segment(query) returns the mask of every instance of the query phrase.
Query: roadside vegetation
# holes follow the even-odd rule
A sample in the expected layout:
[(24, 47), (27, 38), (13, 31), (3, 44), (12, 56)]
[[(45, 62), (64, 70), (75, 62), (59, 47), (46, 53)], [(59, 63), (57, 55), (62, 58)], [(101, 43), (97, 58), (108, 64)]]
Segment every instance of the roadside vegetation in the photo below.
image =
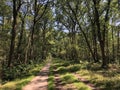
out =
[[(49, 87), (54, 88), (55, 88), (55, 76), (56, 74), (59, 75), (61, 82), (62, 85), (66, 88), (72, 87), (73, 88), (77, 88), (79, 90), (91, 90), (91, 88), (85, 83), (75, 76), (75, 74), (79, 75), (81, 78), (86, 80), (90, 83), (95, 85), (95, 88), (97, 88), (101, 90), (101, 89), (104, 90), (118, 90), (120, 88), (119, 84), (120, 86), (120, 71), (119, 73), (120, 68), (113, 64), (109, 64), (109, 68), (106, 70), (107, 69), (102, 69), (100, 66), (100, 64), (96, 64), (85, 62), (76, 63), (73, 61), (58, 59), (54, 59), (50, 71), (52, 73), (52, 80), (50, 80), (52, 83), (52, 85), (49, 84)], [(51, 90), (55, 90), (53, 89), (48, 89)], [(50, 79), (51, 77), (51, 76), (49, 77)]]
[[(36, 64), (32, 62), (31, 64), (27, 65), (28, 66), (24, 65), (23, 64), (23, 68), (21, 65), (20, 70), (21, 68), (22, 72), (16, 70), (19, 70), (19, 68), (14, 68), (14, 71), (11, 72), (15, 72), (15, 75), (11, 75), (10, 72), (6, 72), (5, 75), (6, 75), (8, 79), (5, 79), (4, 83), (3, 81), (0, 87), (0, 90), (21, 90), (23, 86), (24, 86), (30, 82), (40, 71), (43, 66), (44, 66), (47, 61), (43, 61), (45, 62), (42, 62), (39, 64), (36, 63)], [(26, 66), (26, 68), (24, 67)]]

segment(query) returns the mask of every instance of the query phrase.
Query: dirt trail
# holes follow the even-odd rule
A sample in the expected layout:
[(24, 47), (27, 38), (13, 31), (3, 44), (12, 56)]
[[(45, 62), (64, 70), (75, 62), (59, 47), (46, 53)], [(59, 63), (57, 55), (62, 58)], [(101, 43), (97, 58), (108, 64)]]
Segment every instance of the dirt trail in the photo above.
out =
[(23, 86), (22, 90), (47, 90), (48, 82), (47, 83), (48, 76), (50, 65), (50, 63), (48, 63), (40, 72), (37, 76), (32, 79), (30, 83), (28, 83), (24, 88)]

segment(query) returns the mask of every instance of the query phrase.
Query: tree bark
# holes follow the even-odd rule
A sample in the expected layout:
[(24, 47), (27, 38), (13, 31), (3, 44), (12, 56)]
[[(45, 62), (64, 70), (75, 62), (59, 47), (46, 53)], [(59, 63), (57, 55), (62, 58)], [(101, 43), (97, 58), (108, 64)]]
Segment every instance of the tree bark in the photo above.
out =
[(21, 28), (20, 35), (17, 47), (17, 58), (19, 58), (19, 56), (18, 56), (20, 53), (20, 49), (23, 37), (24, 27), (24, 25), (25, 21), (23, 19), (22, 21)]
[[(105, 43), (106, 31), (107, 29), (106, 24), (108, 21), (109, 20), (108, 15), (111, 1), (112, 0), (108, 0), (107, 8), (105, 16), (105, 24), (103, 26), (104, 29), (102, 33), (101, 30), (100, 25), (101, 27), (100, 22), (99, 16), (100, 18), (99, 14), (97, 5), (98, 6), (99, 6), (99, 2), (98, 2), (95, 0), (93, 0), (94, 6), (94, 16), (95, 14), (94, 18), (95, 16), (95, 20), (97, 28), (98, 39), (100, 44), (101, 53), (102, 57), (102, 67), (105, 68), (107, 67), (107, 62), (105, 52)], [(103, 37), (102, 38), (102, 36), (103, 36)]]
[(117, 58), (119, 61), (119, 63), (120, 65), (120, 60), (119, 59), (120, 55), (120, 32), (119, 27), (118, 25), (117, 37)]
[(13, 57), (15, 44), (16, 31), (17, 17), (16, 4), (16, 0), (13, 0), (13, 21), (12, 30), (11, 35), (12, 33), (11, 40), (10, 49), (9, 53), (8, 66), (9, 68), (11, 65), (11, 64)]
[(42, 59), (45, 59), (46, 57), (46, 37), (45, 39), (46, 33), (46, 27), (45, 22), (43, 26), (42, 37)]
[(9, 68), (11, 65), (11, 63), (14, 56), (15, 40), (16, 34), (16, 32), (17, 18), (19, 10), (21, 6), (22, 5), (21, 0), (17, 1), (20, 3), (18, 5), (16, 0), (13, 0), (13, 21), (11, 35), (12, 35), (11, 38), (10, 50), (9, 53), (8, 66)]
[(115, 53), (114, 40), (114, 34), (113, 25), (112, 28), (112, 62), (115, 62)]

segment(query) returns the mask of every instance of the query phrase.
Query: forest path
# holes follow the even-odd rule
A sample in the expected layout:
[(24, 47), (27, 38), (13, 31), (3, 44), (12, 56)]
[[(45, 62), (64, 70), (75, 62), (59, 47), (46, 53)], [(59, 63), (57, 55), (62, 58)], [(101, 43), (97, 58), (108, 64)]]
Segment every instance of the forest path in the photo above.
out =
[(49, 69), (50, 67), (50, 63), (49, 63), (43, 67), (39, 74), (30, 81), (27, 85), (22, 88), (22, 90), (47, 90), (48, 84), (47, 80), (48, 80)]

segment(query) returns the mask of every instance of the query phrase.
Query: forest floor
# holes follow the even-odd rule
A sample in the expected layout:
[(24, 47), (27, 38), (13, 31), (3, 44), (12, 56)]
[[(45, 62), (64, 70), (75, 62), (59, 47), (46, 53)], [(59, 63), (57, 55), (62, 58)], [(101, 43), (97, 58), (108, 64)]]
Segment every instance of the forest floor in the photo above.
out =
[[(81, 77), (76, 73), (69, 74), (65, 74), (65, 76), (63, 76), (64, 80), (63, 81), (67, 81), (66, 79), (67, 78), (69, 79), (68, 82), (66, 82), (68, 84), (66, 85), (65, 86), (65, 82), (63, 82), (62, 81), (61, 76), (59, 74), (55, 73), (54, 76), (54, 80), (53, 84), (55, 84), (55, 85), (54, 89), (53, 88), (51, 89), (49, 87), (50, 83), (48, 82), (52, 82), (51, 81), (48, 75), (49, 75), (49, 71), (51, 73), (50, 67), (54, 66), (55, 65), (54, 62), (52, 66), (51, 63), (49, 63), (43, 67), (39, 74), (30, 81), (27, 85), (22, 88), (22, 90), (73, 90), (78, 90), (78, 88), (75, 87), (72, 83), (72, 82), (76, 81), (76, 84), (78, 84), (80, 88), (79, 89), (82, 90), (82, 89), (87, 90), (98, 90), (95, 86), (82, 77)], [(56, 72), (56, 68), (55, 67), (53, 71)]]
[[(82, 77), (77, 73), (75, 72), (80, 69), (79, 66), (69, 66), (70, 62), (67, 62), (62, 60), (62, 63), (61, 60), (57, 59), (59, 60), (55, 59), (57, 60), (53, 60), (53, 62), (50, 68), (50, 72), (48, 82), (48, 90), (99, 90), (99, 88), (98, 88), (88, 80)], [(66, 68), (70, 67), (69, 68), (69, 69)]]
[(118, 67), (115, 65), (109, 65), (110, 68), (106, 70), (107, 69), (103, 69), (99, 66), (101, 65), (100, 63), (96, 63), (91, 65), (90, 63), (86, 62), (79, 62), (77, 63), (73, 61), (57, 59), (54, 59), (52, 62), (50, 69), (50, 72), (48, 80), (48, 90), (119, 90), (120, 88), (120, 67)]
[(50, 64), (49, 62), (47, 65), (43, 67), (43, 68), (37, 76), (35, 77), (24, 87), (23, 88), (22, 90), (47, 90), (48, 85), (47, 78), (48, 80), (48, 76)]
[(49, 62), (47, 61), (43, 61), (45, 62), (35, 63), (36, 64), (33, 63), (29, 65), (26, 66), (30, 69), (27, 69), (27, 71), (25, 66), (24, 68), (24, 72), (26, 73), (22, 73), (20, 77), (18, 75), (18, 78), (12, 79), (14, 80), (4, 81), (5, 82), (0, 85), (0, 90), (23, 90), (21, 89), (25, 86), (39, 74), (41, 70), (43, 70), (45, 65)]
[[(66, 60), (58, 59), (59, 58), (55, 58), (50, 61), (46, 62), (46, 65), (41, 63), (41, 64), (37, 66), (40, 68), (35, 68), (32, 70), (31, 70), (32, 72), (31, 72), (33, 76), (31, 76), (24, 78), (20, 80), (20, 79), (15, 81), (9, 82), (1, 86), (3, 88), (2, 89), (0, 88), (0, 90), (115, 90), (119, 90), (120, 86), (120, 67), (118, 67), (115, 65), (110, 65), (110, 67), (108, 70), (100, 68), (100, 64), (91, 64), (87, 62), (78, 62)], [(32, 73), (35, 72), (38, 71), (37, 73), (37, 74)]]

